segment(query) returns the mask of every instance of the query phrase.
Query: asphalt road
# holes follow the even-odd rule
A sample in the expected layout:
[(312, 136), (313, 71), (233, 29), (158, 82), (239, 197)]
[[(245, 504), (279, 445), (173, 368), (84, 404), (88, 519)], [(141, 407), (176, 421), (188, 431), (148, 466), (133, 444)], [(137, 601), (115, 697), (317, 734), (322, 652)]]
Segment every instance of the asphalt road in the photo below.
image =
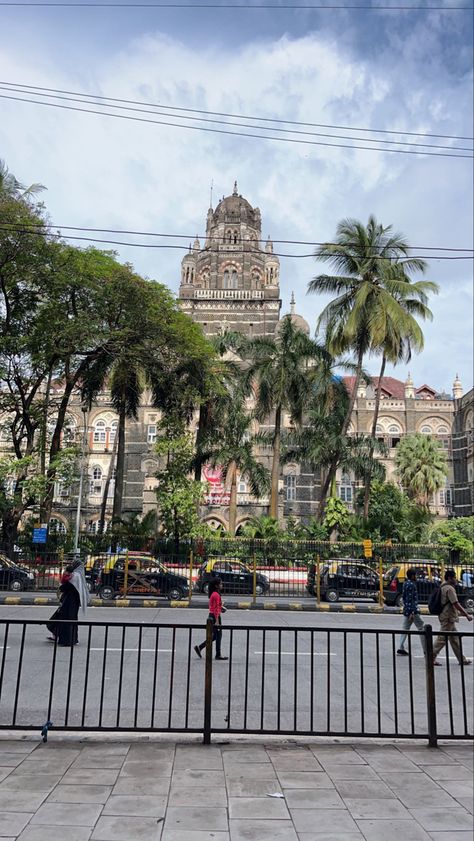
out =
[[(213, 662), (212, 725), (222, 730), (281, 730), (289, 732), (420, 734), (427, 733), (424, 661), (419, 637), (411, 636), (412, 657), (400, 658), (395, 653), (401, 619), (400, 615), (323, 614), (229, 610), (224, 618), (223, 652), (231, 658), (228, 662)], [(110, 625), (79, 629), (80, 644), (71, 650), (47, 643), (45, 625), (9, 625), (5, 640), (7, 620), (46, 620), (52, 608), (17, 606), (0, 607), (0, 725), (42, 726), (49, 716), (55, 725), (120, 728), (201, 729), (203, 722), (204, 664), (193, 652), (194, 645), (203, 639), (207, 610), (125, 609), (90, 608), (86, 620)], [(461, 735), (466, 727), (473, 734), (473, 691), (472, 668), (461, 669), (451, 655), (435, 673), (439, 731)], [(473, 656), (473, 637), (464, 640), (466, 655)], [(473, 626), (461, 619), (460, 630), (470, 632)], [(465, 715), (461, 701), (463, 691), (466, 698)]]

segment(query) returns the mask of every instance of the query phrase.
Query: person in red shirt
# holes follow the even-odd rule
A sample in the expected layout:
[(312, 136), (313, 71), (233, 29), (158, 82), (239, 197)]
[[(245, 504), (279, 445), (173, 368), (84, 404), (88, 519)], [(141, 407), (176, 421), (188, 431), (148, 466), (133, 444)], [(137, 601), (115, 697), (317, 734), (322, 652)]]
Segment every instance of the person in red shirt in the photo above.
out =
[[(223, 605), (221, 596), (222, 582), (219, 578), (214, 578), (209, 585), (209, 617), (213, 622), (213, 640), (216, 644), (216, 655), (215, 659), (220, 660), (228, 660), (228, 657), (222, 656), (221, 651), (222, 627), (221, 616), (226, 610)], [(201, 651), (206, 647), (206, 640), (200, 644), (195, 646), (194, 650), (198, 657), (202, 658)]]

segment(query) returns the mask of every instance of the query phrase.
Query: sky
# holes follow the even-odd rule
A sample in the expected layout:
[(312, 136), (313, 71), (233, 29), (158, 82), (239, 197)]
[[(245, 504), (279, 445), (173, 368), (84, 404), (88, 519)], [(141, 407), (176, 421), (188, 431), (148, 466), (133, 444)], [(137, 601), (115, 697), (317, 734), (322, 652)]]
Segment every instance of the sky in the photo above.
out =
[[(473, 131), (473, 12), (449, 10), (451, 5), (467, 5), (467, 0), (441, 0), (442, 11), (397, 11), (261, 9), (218, 9), (67, 8), (0, 7), (0, 80), (165, 105), (332, 125), (472, 137)], [(262, 211), (262, 235), (278, 240), (333, 241), (339, 220), (350, 216), (366, 223), (370, 214), (403, 234), (413, 247), (473, 248), (473, 185), (472, 160), (287, 143), (196, 131), (80, 113), (0, 98), (0, 156), (23, 184), (39, 182), (48, 188), (42, 195), (53, 224), (177, 234), (192, 238), (203, 233), (213, 183), (213, 204), (230, 193), (237, 178), (239, 192)], [(449, 393), (457, 372), (466, 391), (473, 385), (473, 260), (430, 260), (425, 277), (440, 284), (440, 294), (432, 299), (433, 322), (424, 324), (425, 348), (422, 354), (386, 373), (405, 379), (409, 368), (417, 386), (426, 383)], [(281, 257), (282, 312), (288, 311), (291, 292), (295, 293), (296, 307), (313, 329), (327, 298), (306, 294), (309, 280), (328, 268), (311, 257)], [(120, 258), (132, 262), (137, 271), (178, 291), (182, 250), (115, 246)], [(288, 254), (312, 254), (312, 246), (277, 245), (274, 250)], [(367, 368), (376, 374), (380, 360), (369, 360)], [(425, 143), (454, 144), (438, 138)], [(147, 236), (135, 242), (158, 242)], [(168, 240), (181, 246), (186, 240)], [(329, 142), (326, 138), (301, 138)]]

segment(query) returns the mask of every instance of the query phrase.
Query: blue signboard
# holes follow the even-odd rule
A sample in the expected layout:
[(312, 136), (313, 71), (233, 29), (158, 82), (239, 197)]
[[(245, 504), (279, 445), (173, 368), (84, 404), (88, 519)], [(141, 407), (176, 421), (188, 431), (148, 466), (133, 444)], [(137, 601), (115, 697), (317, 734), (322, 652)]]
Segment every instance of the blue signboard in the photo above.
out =
[(47, 528), (33, 528), (33, 543), (37, 543), (39, 544), (46, 543), (47, 539)]

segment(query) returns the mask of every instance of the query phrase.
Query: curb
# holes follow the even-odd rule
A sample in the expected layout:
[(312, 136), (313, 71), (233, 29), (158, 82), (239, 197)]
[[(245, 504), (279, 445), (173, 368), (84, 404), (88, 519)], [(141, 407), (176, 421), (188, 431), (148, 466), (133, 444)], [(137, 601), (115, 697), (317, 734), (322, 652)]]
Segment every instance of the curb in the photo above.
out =
[[(272, 602), (232, 601), (226, 600), (226, 607), (233, 610), (250, 610), (336, 613), (389, 614), (402, 614), (402, 608), (382, 606), (377, 604), (333, 603), (322, 603), (318, 606), (313, 600), (298, 602)], [(107, 601), (92, 597), (90, 607), (125, 608), (156, 608), (194, 609), (207, 610), (207, 602), (171, 601), (164, 599), (145, 599), (141, 598), (117, 599), (113, 601)], [(24, 596), (8, 596), (0, 596), (0, 605), (57, 606), (59, 602), (55, 596), (38, 596), (31, 598)], [(429, 615), (428, 607), (420, 606), (420, 614)]]

